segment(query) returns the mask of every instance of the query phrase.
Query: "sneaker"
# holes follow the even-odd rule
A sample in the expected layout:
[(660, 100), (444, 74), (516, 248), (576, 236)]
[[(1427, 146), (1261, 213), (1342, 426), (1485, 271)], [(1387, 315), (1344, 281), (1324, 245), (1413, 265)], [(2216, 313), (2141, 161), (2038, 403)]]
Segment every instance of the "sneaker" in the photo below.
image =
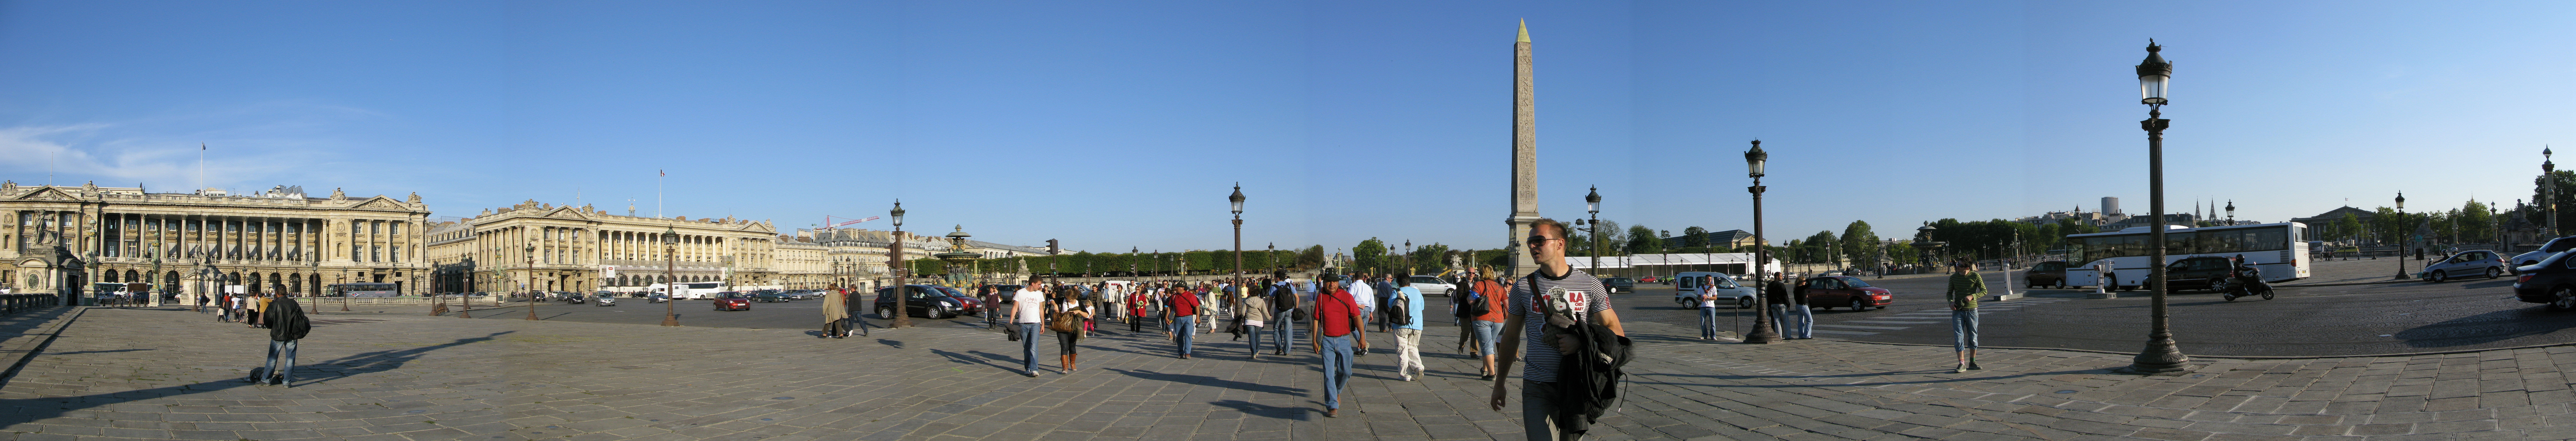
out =
[(1972, 361), (1967, 365), (1967, 370), (1982, 370), (1981, 366), (1979, 366), (1976, 362)]
[(1955, 368), (1954, 373), (1965, 373), (1969, 370), (1968, 365), (1962, 364)]

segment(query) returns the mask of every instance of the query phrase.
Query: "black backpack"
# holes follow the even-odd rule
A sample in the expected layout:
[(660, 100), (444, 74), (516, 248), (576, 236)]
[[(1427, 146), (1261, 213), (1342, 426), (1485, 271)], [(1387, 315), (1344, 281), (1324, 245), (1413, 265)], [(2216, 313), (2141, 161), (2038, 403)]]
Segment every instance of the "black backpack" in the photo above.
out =
[(1408, 309), (1410, 305), (1406, 294), (1399, 289), (1391, 295), (1383, 312), (1387, 315), (1386, 322), (1399, 326), (1412, 325), (1411, 314)]
[(1491, 312), (1490, 304), (1484, 293), (1468, 290), (1464, 296), (1460, 297), (1461, 306), (1459, 309), (1461, 317), (1480, 317)]

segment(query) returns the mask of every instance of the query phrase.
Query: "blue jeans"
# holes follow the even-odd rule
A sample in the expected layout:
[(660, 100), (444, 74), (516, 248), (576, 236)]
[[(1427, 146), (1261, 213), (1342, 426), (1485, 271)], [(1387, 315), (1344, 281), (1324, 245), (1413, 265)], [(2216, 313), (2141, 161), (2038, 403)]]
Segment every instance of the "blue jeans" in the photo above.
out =
[(1526, 439), (1533, 441), (1570, 441), (1579, 439), (1583, 434), (1567, 434), (1554, 418), (1558, 407), (1565, 398), (1559, 397), (1555, 382), (1524, 381), (1522, 388), (1523, 397), (1522, 401), (1524, 428)]
[(1327, 409), (1338, 409), (1340, 405), (1338, 398), (1352, 376), (1353, 357), (1353, 337), (1347, 335), (1336, 337), (1317, 335), (1318, 340), (1323, 349), (1323, 366), (1322, 371), (1324, 380), (1325, 398), (1324, 402)]
[(1789, 320), (1790, 306), (1785, 303), (1772, 303), (1768, 307), (1772, 320), (1773, 330), (1784, 338), (1789, 338), (1793, 329)]
[(1966, 309), (1952, 311), (1952, 321), (1954, 333), (1954, 346), (1956, 351), (1966, 351), (1978, 348), (1979, 320), (1976, 309)]
[(1248, 344), (1248, 351), (1253, 355), (1257, 356), (1261, 349), (1260, 342), (1264, 334), (1261, 326), (1244, 325), (1243, 329), (1246, 334), (1249, 334), (1250, 340)]
[(1704, 307), (1699, 307), (1699, 322), (1701, 330), (1701, 338), (1706, 339), (1715, 339), (1717, 336), (1717, 309), (1714, 307)]
[(1496, 348), (1503, 323), (1479, 320), (1471, 320), (1470, 324), (1478, 348), (1485, 357), (1496, 357)]
[(291, 386), (293, 379), (291, 374), (294, 367), (298, 341), (272, 341), (266, 362), (258, 377), (254, 379), (254, 383), (265, 383), (272, 377), (277, 378), (276, 384)]
[(1807, 339), (1813, 337), (1814, 329), (1814, 319), (1811, 308), (1806, 305), (1794, 305), (1791, 316), (1797, 319), (1795, 328), (1794, 338)]
[(1292, 341), (1296, 322), (1285, 319), (1283, 315), (1274, 315), (1278, 320), (1268, 324), (1275, 334), (1275, 346), (1279, 354), (1284, 355)]
[(1175, 319), (1173, 330), (1178, 339), (1176, 342), (1178, 355), (1190, 355), (1194, 336), (1196, 329), (1196, 315), (1191, 316), (1180, 316)]
[(1019, 335), (1023, 349), (1023, 355), (1026, 361), (1023, 371), (1033, 373), (1037, 370), (1038, 364), (1039, 335), (1040, 323), (1017, 323), (1016, 331)]

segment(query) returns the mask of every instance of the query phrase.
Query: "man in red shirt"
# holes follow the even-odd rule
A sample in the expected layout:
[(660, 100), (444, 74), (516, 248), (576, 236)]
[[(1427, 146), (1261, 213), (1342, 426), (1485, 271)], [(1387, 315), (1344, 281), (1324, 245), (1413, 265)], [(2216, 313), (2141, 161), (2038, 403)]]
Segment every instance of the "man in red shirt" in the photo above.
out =
[(1316, 337), (1313, 344), (1322, 355), (1325, 395), (1326, 417), (1336, 417), (1340, 406), (1339, 397), (1352, 376), (1354, 345), (1355, 339), (1359, 350), (1366, 350), (1365, 328), (1359, 325), (1365, 320), (1362, 310), (1352, 294), (1342, 288), (1332, 275), (1327, 274), (1318, 278), (1324, 281), (1319, 290), (1314, 311)]
[(1177, 334), (1176, 347), (1180, 359), (1190, 359), (1193, 340), (1198, 324), (1196, 319), (1199, 311), (1198, 296), (1189, 289), (1177, 289), (1168, 300), (1174, 319), (1174, 325), (1171, 332)]

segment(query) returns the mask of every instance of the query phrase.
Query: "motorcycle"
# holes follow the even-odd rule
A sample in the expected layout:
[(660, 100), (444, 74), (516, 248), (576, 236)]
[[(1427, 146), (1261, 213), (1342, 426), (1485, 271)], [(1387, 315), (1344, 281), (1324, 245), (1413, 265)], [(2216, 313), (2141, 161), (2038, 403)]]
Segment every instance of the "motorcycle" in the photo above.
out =
[(2223, 299), (2231, 302), (2238, 298), (2258, 296), (2265, 300), (2272, 300), (2275, 296), (2273, 289), (2260, 277), (2258, 272), (2249, 269), (2242, 272), (2246, 276), (2232, 277), (2226, 276), (2216, 277), (2211, 280), (2211, 285), (2213, 289), (2223, 294)]

